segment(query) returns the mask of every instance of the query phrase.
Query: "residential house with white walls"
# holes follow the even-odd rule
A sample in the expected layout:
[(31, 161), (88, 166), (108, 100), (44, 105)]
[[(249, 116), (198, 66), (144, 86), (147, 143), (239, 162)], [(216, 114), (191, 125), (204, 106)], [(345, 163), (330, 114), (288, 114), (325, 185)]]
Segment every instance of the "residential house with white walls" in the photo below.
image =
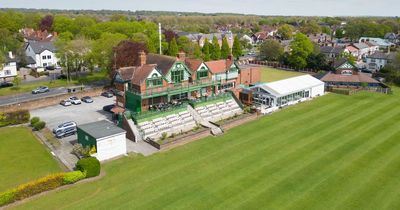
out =
[(42, 67), (53, 66), (58, 67), (58, 60), (56, 56), (56, 49), (53, 44), (53, 42), (43, 41), (29, 41), (26, 46), (25, 51), (27, 57), (31, 57), (37, 63), (32, 67), (38, 68)]
[(11, 51), (8, 55), (7, 57), (6, 55), (6, 62), (2, 64), (0, 64), (0, 82), (1, 80), (4, 81), (10, 80), (12, 79), (18, 75), (17, 70), (17, 63), (15, 58)]

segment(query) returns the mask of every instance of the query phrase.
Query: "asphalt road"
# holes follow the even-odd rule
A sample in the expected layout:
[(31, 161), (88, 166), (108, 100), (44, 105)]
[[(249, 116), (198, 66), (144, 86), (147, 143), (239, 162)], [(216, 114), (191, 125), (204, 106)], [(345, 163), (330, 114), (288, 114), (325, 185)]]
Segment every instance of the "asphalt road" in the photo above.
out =
[(49, 92), (37, 94), (27, 93), (18, 94), (7, 96), (1, 96), (0, 99), (0, 106), (1, 106), (12, 104), (17, 104), (23, 102), (32, 100), (40, 98), (43, 98), (51, 96), (59, 95), (67, 93), (67, 88), (65, 87), (61, 87), (57, 88), (49, 89)]

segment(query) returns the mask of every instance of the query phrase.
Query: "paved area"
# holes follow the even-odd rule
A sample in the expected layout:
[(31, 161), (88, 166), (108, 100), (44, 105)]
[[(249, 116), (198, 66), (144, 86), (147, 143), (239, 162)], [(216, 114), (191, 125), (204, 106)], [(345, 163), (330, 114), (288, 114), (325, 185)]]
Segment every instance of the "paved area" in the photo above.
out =
[[(101, 96), (93, 98), (94, 102), (89, 104), (83, 103), (80, 105), (73, 105), (68, 107), (64, 107), (60, 105), (51, 106), (31, 111), (31, 116), (38, 116), (42, 120), (46, 122), (46, 126), (51, 130), (64, 122), (71, 121), (75, 121), (78, 125), (102, 120), (112, 120), (112, 115), (109, 113), (102, 110), (103, 106), (115, 103), (115, 98), (106, 98)], [(75, 155), (71, 154), (72, 149), (74, 144), (77, 143), (77, 136), (75, 135), (59, 139), (61, 144), (59, 148), (51, 148), (55, 154), (68, 168), (73, 169), (74, 166), (78, 159)], [(127, 139), (127, 152), (141, 153), (146, 156), (150, 155), (158, 151), (158, 150), (145, 142), (136, 143)]]

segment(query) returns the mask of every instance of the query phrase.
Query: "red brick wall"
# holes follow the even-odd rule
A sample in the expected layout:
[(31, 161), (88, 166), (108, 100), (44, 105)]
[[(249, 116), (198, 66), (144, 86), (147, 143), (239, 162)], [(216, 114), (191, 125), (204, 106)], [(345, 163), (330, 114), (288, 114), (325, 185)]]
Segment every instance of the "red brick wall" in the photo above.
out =
[(242, 69), (238, 78), (237, 81), (238, 84), (242, 84), (246, 85), (253, 84), (259, 82), (261, 82), (261, 73), (260, 68), (256, 67), (248, 67), (250, 68), (246, 68)]

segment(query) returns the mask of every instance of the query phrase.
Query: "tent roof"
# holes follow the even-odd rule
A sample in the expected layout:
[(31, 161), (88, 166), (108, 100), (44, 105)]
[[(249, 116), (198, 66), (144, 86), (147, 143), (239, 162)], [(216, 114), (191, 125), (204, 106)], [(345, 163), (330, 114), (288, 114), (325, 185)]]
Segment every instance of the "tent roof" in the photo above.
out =
[(276, 96), (282, 96), (297, 92), (302, 90), (321, 85), (325, 85), (323, 84), (325, 83), (315, 78), (310, 75), (301, 75), (303, 76), (294, 77), (274, 82), (264, 84), (259, 86), (272, 94)]

